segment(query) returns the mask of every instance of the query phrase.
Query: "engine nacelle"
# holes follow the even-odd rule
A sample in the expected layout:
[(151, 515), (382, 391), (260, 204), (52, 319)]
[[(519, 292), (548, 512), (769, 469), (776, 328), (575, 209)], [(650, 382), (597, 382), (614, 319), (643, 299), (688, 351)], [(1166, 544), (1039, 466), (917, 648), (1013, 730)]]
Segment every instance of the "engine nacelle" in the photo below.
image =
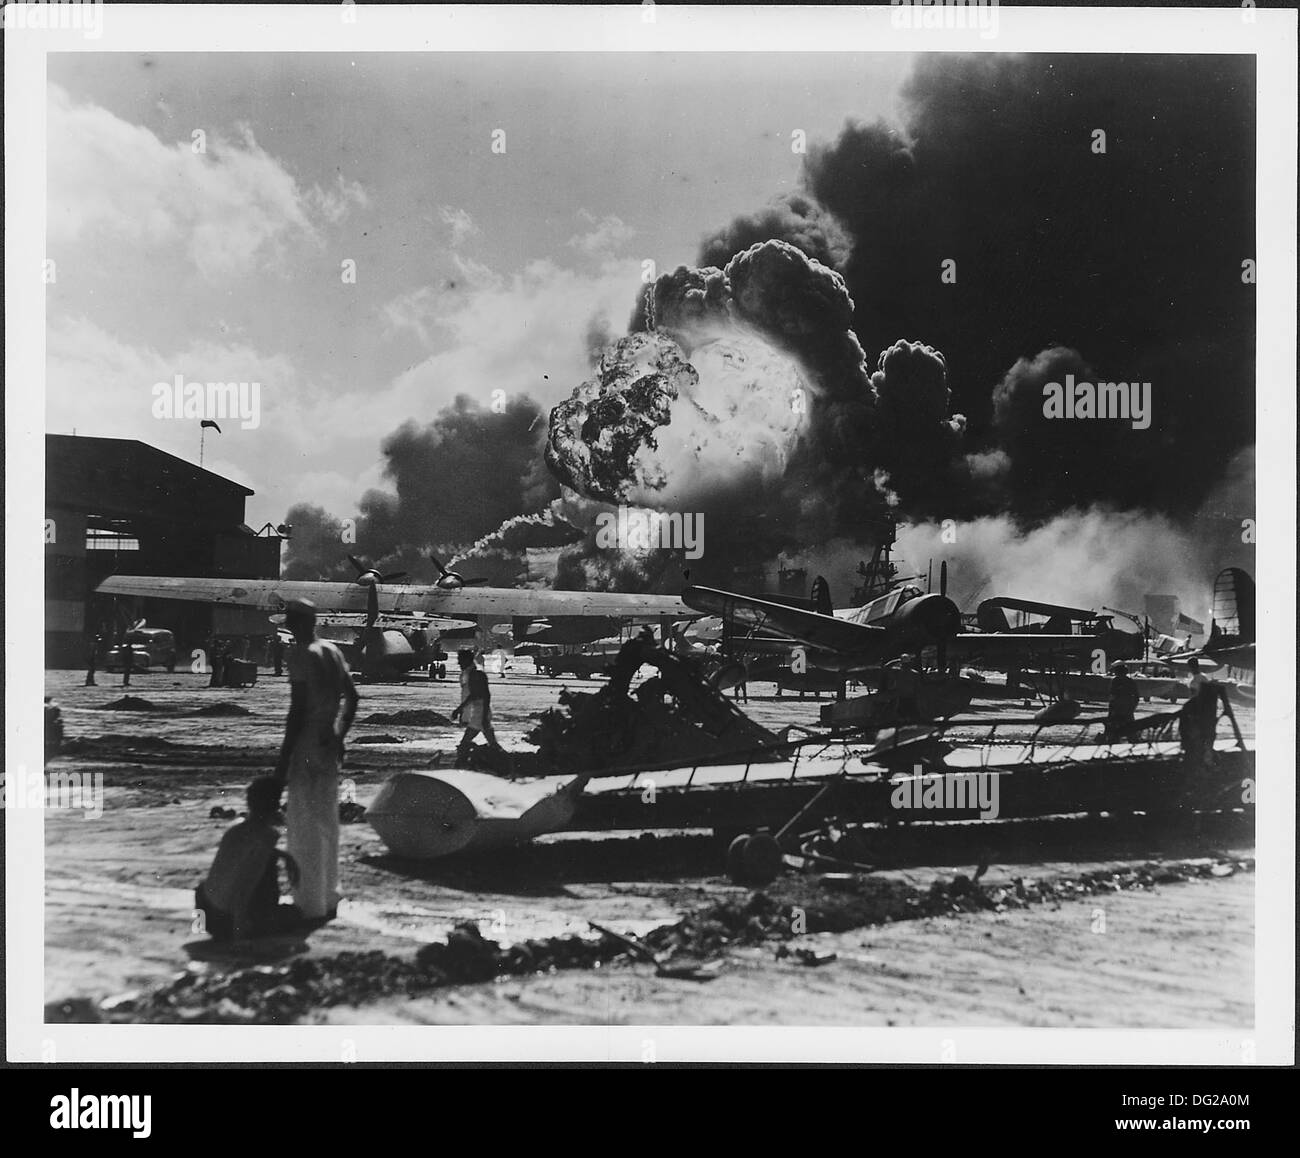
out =
[(961, 614), (955, 603), (944, 595), (926, 594), (905, 602), (891, 617), (890, 632), (897, 637), (899, 651), (916, 650), (937, 644), (956, 635), (961, 629)]

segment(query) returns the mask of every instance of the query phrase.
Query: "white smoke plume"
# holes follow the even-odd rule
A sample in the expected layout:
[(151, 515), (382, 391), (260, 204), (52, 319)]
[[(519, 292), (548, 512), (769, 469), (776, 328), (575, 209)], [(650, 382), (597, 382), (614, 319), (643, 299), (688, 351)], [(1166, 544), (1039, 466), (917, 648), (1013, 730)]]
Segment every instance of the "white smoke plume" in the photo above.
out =
[(1213, 546), (1190, 534), (1187, 525), (1150, 512), (1092, 509), (1067, 511), (1035, 529), (1021, 530), (1009, 516), (997, 516), (949, 525), (946, 543), (943, 523), (907, 524), (898, 527), (897, 549), (912, 570), (925, 571), (931, 559), (936, 577), (942, 560), (948, 561), (950, 594), (964, 610), (973, 611), (981, 598), (1008, 596), (1093, 609), (1107, 606), (1142, 615), (1147, 593), (1178, 595), (1182, 609), (1199, 620), (1207, 611), (1214, 573), (1218, 565)]

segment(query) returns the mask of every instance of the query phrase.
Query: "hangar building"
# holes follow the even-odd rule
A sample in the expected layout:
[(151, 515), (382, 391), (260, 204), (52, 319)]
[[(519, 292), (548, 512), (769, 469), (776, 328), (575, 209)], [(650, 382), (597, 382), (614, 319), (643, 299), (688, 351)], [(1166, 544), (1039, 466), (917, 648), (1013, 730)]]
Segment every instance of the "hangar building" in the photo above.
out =
[[(46, 434), (45, 547), (45, 631), (47, 667), (78, 667), (85, 663), (88, 639), (98, 631), (110, 635), (116, 612), (113, 598), (94, 595), (95, 587), (112, 573), (220, 577), (279, 578), (281, 537), (258, 533), (245, 524), (245, 503), (253, 490), (136, 440)], [(149, 600), (139, 607), (122, 608), (131, 617), (174, 631), (180, 655), (203, 646), (209, 635), (264, 635), (273, 630), (265, 615), (257, 611), (169, 600)]]

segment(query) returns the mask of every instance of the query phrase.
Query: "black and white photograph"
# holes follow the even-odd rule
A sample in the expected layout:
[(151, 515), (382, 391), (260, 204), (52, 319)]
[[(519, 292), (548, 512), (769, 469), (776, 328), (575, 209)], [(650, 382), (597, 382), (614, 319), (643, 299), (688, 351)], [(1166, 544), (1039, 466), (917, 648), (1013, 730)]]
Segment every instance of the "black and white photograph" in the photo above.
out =
[[(7, 1038), (10, 1061), (688, 1061), (1276, 1065), (1294, 1061), (1295, 11), (1003, 7), (985, 1), (856, 8), (225, 6), (6, 5)], [(1147, 1112), (1227, 1121), (1231, 1102)]]

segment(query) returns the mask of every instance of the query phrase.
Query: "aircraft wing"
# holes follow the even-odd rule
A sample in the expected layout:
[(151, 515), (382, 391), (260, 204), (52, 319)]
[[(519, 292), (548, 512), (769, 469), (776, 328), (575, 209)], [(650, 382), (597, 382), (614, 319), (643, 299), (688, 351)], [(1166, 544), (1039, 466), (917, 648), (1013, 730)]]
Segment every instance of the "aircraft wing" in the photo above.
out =
[(1078, 608), (1011, 597), (995, 597), (983, 601), (982, 606), (1014, 610), (1050, 617), (1063, 615), (1072, 620), (1084, 620), (1096, 618), (1097, 613), (1092, 610)]
[(1016, 633), (1006, 632), (966, 632), (954, 636), (948, 644), (949, 655), (956, 659), (984, 659), (992, 661), (1020, 660), (1043, 656), (1075, 654), (1105, 647), (1106, 642), (1102, 637), (1075, 634)]
[[(487, 616), (526, 617), (600, 616), (642, 622), (660, 622), (696, 618), (696, 614), (678, 596), (599, 592), (473, 587), (449, 590), (430, 585), (392, 585), (380, 586), (378, 599), (381, 612), (405, 616), (421, 614), (454, 618)], [(287, 600), (302, 598), (311, 600), (321, 612), (366, 612), (367, 588), (353, 583), (267, 579), (230, 579), (115, 575), (106, 579), (96, 590), (104, 594), (250, 607), (267, 612), (283, 611)]]
[(1183, 667), (1188, 665), (1192, 659), (1198, 659), (1203, 675), (1222, 666), (1255, 671), (1255, 643), (1249, 643), (1232, 647), (1208, 651), (1204, 649), (1177, 653), (1162, 658), (1163, 662), (1176, 667)]
[[(441, 633), (476, 627), (476, 621), (472, 619), (460, 619), (423, 615), (400, 615), (381, 613), (375, 621), (374, 626), (382, 630), (393, 629), (403, 631), (426, 629)], [(363, 629), (367, 626), (367, 615), (363, 613), (322, 613), (317, 615), (317, 625), (324, 627), (345, 627)], [(275, 615), (273, 622), (281, 618)]]
[(682, 600), (697, 612), (721, 616), (731, 624), (769, 632), (773, 630), (784, 633), (800, 643), (837, 652), (851, 652), (877, 646), (883, 642), (887, 634), (883, 627), (858, 623), (817, 612), (755, 597), (742, 595), (702, 586), (690, 586), (683, 593)]

